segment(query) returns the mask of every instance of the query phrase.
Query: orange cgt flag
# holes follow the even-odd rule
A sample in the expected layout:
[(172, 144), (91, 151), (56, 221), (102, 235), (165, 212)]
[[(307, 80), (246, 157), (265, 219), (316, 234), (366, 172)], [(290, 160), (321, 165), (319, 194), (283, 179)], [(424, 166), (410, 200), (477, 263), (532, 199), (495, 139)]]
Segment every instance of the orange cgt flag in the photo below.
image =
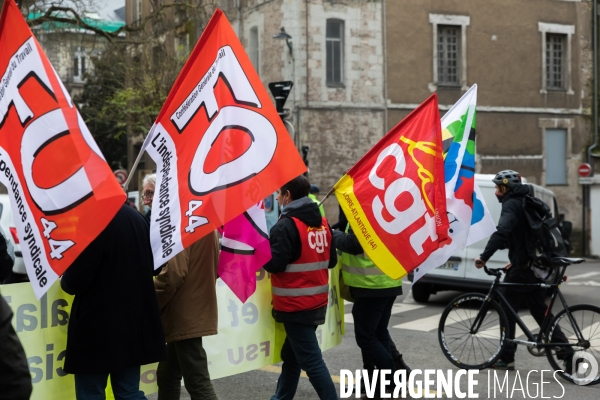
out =
[(41, 297), (84, 249), (105, 228), (124, 202), (126, 197), (59, 78), (28, 26), (14, 0), (5, 0), (0, 18), (0, 147), (0, 180), (8, 189), (17, 232), (17, 240), (20, 245), (28, 275), (37, 298)]
[(290, 180), (307, 170), (268, 95), (235, 33), (223, 12), (217, 8), (177, 79), (143, 146), (157, 164), (157, 179), (152, 208), (151, 225), (151, 241), (156, 268), (203, 236), (241, 214)]
[(335, 194), (364, 250), (371, 259), (384, 273), (395, 279), (401, 278), (421, 264), (430, 254), (448, 241), (448, 220), (446, 210), (445, 188), (440, 120), (436, 93), (433, 94), (386, 135), (335, 184)]

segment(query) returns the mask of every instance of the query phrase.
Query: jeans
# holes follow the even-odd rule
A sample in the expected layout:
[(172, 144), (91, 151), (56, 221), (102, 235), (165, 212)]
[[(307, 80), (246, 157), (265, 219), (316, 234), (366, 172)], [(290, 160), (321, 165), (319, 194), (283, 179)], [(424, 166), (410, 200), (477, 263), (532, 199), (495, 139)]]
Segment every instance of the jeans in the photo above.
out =
[(392, 341), (388, 329), (388, 324), (391, 316), (391, 312), (396, 296), (382, 297), (360, 298), (355, 299), (352, 311), (356, 341), (361, 350), (366, 370), (373, 366), (379, 369), (387, 369), (393, 372), (395, 371), (394, 361), (392, 355)]
[(192, 400), (216, 400), (217, 397), (211, 382), (208, 367), (208, 362), (206, 353), (202, 345), (202, 337), (195, 338), (172, 342), (167, 344), (167, 360), (159, 363), (157, 371), (158, 400), (179, 400), (181, 391), (181, 379), (183, 378), (185, 387), (189, 394)]
[(321, 400), (338, 400), (338, 395), (334, 383), (322, 357), (315, 332), (317, 327), (314, 325), (308, 325), (289, 322), (283, 322), (287, 336), (281, 351), (281, 355), (283, 362), (281, 375), (278, 380), (276, 392), (271, 398), (271, 400), (289, 400), (293, 399), (297, 388), (300, 376), (301, 370), (305, 370), (311, 383)]
[[(140, 374), (140, 366), (135, 367), (130, 367), (118, 372), (110, 373), (112, 389), (116, 400), (137, 400), (146, 398), (143, 392), (139, 390)], [(109, 373), (102, 374), (75, 374), (75, 388), (77, 400), (105, 400), (105, 390)]]
[[(515, 290), (509, 287), (504, 287), (502, 293), (512, 308), (517, 312), (524, 299), (529, 306), (530, 312), (541, 328), (546, 312), (548, 306), (545, 302), (545, 296), (546, 290), (543, 288), (534, 288), (529, 291), (524, 291), (522, 287)], [(500, 357), (500, 359), (506, 363), (514, 362), (517, 344), (507, 342), (505, 348)], [(507, 339), (515, 339), (516, 321), (512, 317), (507, 310), (506, 315), (508, 319), (508, 328)], [(558, 325), (553, 333), (552, 342), (557, 343), (564, 343), (568, 342), (566, 337)], [(572, 354), (573, 350), (566, 347), (563, 347), (564, 356), (558, 356), (559, 360)], [(553, 319), (552, 313), (548, 311), (548, 318)], [(545, 350), (550, 352), (550, 349)]]

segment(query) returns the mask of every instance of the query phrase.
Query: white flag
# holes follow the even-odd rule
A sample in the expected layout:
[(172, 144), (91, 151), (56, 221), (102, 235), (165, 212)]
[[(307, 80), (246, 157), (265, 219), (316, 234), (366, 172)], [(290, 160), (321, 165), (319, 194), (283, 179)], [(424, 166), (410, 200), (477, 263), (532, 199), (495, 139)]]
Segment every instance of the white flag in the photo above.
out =
[(413, 283), (429, 271), (443, 264), (457, 251), (463, 249), (468, 245), (489, 236), (496, 230), (494, 222), (482, 196), (481, 191), (475, 181), (475, 121), (477, 90), (477, 86), (473, 85), (462, 97), (444, 116), (441, 120), (442, 131), (448, 133), (454, 138), (445, 156), (444, 166), (447, 209), (448, 214), (450, 243), (433, 252), (414, 272)]

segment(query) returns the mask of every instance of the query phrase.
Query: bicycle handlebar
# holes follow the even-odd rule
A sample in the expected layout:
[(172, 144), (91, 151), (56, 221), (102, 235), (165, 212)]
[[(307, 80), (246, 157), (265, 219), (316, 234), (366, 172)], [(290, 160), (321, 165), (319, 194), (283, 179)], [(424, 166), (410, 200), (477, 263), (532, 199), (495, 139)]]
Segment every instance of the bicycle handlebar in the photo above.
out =
[[(585, 259), (578, 258), (556, 257), (551, 260), (553, 267), (561, 267), (580, 263), (585, 262)], [(500, 277), (502, 272), (506, 273), (508, 269), (504, 268), (489, 268), (485, 265), (482, 267), (487, 275)]]
[(502, 272), (506, 273), (506, 269), (504, 268), (489, 268), (485, 265), (484, 264), (483, 268), (486, 274), (493, 276), (500, 277)]

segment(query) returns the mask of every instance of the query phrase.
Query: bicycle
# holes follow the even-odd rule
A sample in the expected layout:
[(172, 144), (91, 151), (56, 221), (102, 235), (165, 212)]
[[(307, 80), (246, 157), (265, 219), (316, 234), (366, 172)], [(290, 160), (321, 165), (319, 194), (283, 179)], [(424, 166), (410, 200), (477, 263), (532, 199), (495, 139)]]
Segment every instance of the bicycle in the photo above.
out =
[[(476, 293), (469, 293), (456, 297), (445, 309), (440, 320), (438, 332), (439, 342), (443, 352), (451, 363), (462, 369), (485, 369), (497, 361), (508, 342), (526, 345), (533, 356), (547, 356), (549, 362), (561, 377), (572, 383), (592, 385), (600, 383), (600, 375), (581, 379), (565, 368), (569, 358), (572, 362), (571, 369), (579, 368), (579, 363), (571, 358), (576, 351), (590, 354), (596, 361), (600, 360), (600, 307), (587, 304), (568, 306), (560, 290), (560, 284), (565, 281), (564, 274), (569, 265), (582, 263), (583, 259), (560, 258), (552, 259), (554, 267), (558, 268), (556, 276), (552, 283), (536, 283), (528, 284), (500, 282), (501, 269), (483, 267), (487, 274), (496, 277), (487, 295)], [(536, 335), (532, 334), (498, 288), (508, 286), (535, 286), (545, 288), (555, 288), (548, 307), (551, 311), (557, 297), (564, 307), (551, 322), (547, 312), (540, 329), (540, 334)], [(528, 339), (508, 339), (508, 321), (505, 310), (513, 317)], [(568, 339), (568, 343), (551, 343), (553, 335), (558, 326)]]

